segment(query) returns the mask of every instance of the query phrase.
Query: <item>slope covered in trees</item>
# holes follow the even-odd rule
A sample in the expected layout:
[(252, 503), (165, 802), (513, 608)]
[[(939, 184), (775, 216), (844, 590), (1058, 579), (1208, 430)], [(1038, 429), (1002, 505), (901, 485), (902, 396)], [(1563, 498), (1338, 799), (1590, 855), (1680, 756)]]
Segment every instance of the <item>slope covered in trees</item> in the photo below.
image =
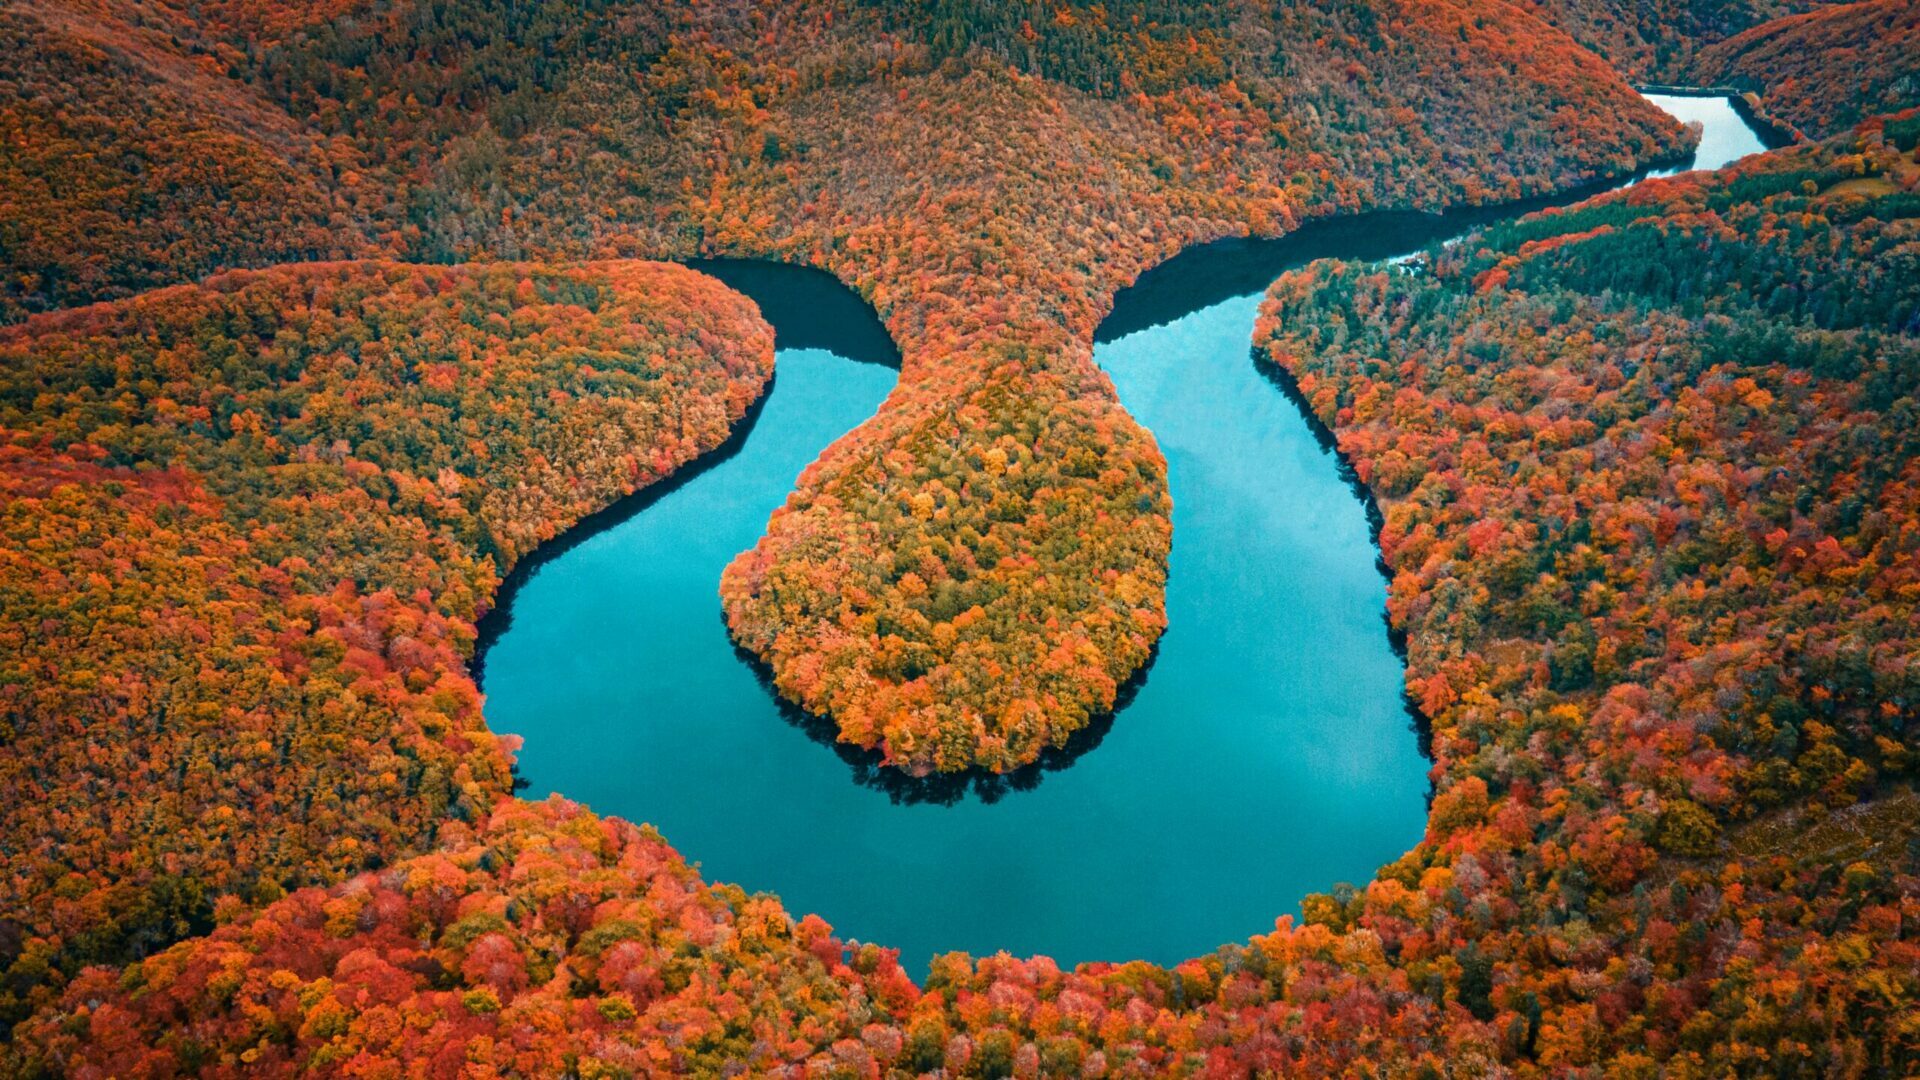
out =
[(485, 825), (449, 824), (441, 850), (360, 879), (288, 897), (122, 973), (91, 972), (21, 1031), (22, 1053), (72, 1072), (233, 1074), (250, 1064), (346, 1071), (483, 1069), (604, 1075), (792, 1065), (808, 1074), (1025, 1076), (1278, 1075), (1904, 1075), (1920, 1065), (1920, 873), (1916, 869), (1915, 605), (1920, 602), (1920, 273), (1920, 114), (1748, 161), (1717, 174), (1688, 174), (1496, 228), (1409, 266), (1318, 263), (1281, 278), (1264, 308), (1258, 355), (1325, 425), (1382, 509), (1394, 623), (1408, 635), (1410, 685), (1433, 721), (1437, 789), (1426, 840), (1364, 887), (1306, 899), (1305, 921), (1171, 968), (945, 956), (915, 989), (883, 950), (843, 947), (817, 919), (793, 924), (770, 902), (700, 885), (654, 838), (557, 804), (501, 807)]
[[(1910, 1071), (1916, 1061), (1913, 813), (1920, 589), (1920, 163), (1920, 119), (1911, 114), (1819, 146), (1765, 156), (1712, 175), (1690, 174), (1491, 230), (1411, 269), (1324, 263), (1280, 279), (1264, 310), (1263, 350), (1336, 438), (1383, 509), (1392, 620), (1408, 634), (1408, 682), (1432, 724), (1437, 786), (1429, 837), (1404, 870), (1476, 881), (1454, 908), (1481, 936), (1471, 952), (1492, 990), (1477, 1010), (1550, 1064), (1586, 1065), (1626, 1051), (1768, 1072)], [(1789, 806), (1812, 817), (1880, 798), (1907, 809), (1887, 822), (1879, 861), (1846, 864), (1728, 841)], [(1398, 867), (1337, 917), (1343, 925), (1393, 926), (1376, 893)], [(1722, 949), (1682, 944), (1688, 934), (1722, 934)]]
[(218, 75), (174, 48), (166, 32), (136, 29), (106, 10), (51, 2), (0, 9), (0, 51), (9, 61), (0, 75), (0, 325), (43, 310), (127, 295), (142, 288), (190, 280), (229, 265), (364, 254), (371, 246), (358, 200), (379, 197), (338, 179), (340, 150), (297, 124), (250, 88)]
[[(1310, 216), (1371, 206), (1496, 201), (1618, 173), (1679, 150), (1685, 135), (1574, 43), (1521, 9), (1437, 0), (1370, 0), (1362, 4), (938, 4), (707, 1), (675, 6), (584, 0), (535, 5), (485, 1), (468, 4), (384, 3), (311, 18), (251, 4), (119, 8), (128, 23), (165, 28), (185, 61), (279, 111), (325, 148), (336, 201), (360, 191), (342, 225), (376, 248), (427, 261), (564, 256), (766, 255), (825, 266), (875, 302), (904, 351), (903, 383), (881, 414), (825, 455), (759, 546), (728, 573), (724, 593), (735, 636), (773, 666), (780, 690), (911, 771), (1016, 767), (1104, 712), (1160, 634), (1168, 526), (1164, 467), (1150, 437), (1126, 415), (1091, 362), (1090, 335), (1114, 290), (1182, 245), (1249, 229), (1273, 235)], [(100, 252), (95, 289), (140, 279), (141, 267)], [(231, 259), (264, 257), (235, 241)]]
[(25, 1034), (44, 1043), (52, 1064), (114, 1076), (268, 1075), (307, 1069), (350, 1076), (401, 1068), (403, 1075), (721, 1075), (733, 1070), (764, 1070), (807, 1049), (832, 1047), (839, 1062), (871, 1061), (869, 1046), (898, 1054), (900, 1038), (890, 1027), (919, 993), (888, 953), (868, 946), (849, 955), (817, 918), (793, 923), (774, 899), (706, 883), (654, 833), (555, 801), (543, 804), (508, 802), (472, 826), (450, 825), (441, 849), (330, 891), (314, 887), (137, 966), (129, 980), (95, 970), (72, 988), (98, 1005)]
[(1834, 135), (1872, 115), (1894, 112), (1920, 102), (1920, 48), (1915, 48), (1920, 16), (1909, 0), (1858, 0), (1849, 4), (1823, 0), (1530, 0), (1541, 15), (1638, 82), (1739, 88), (1755, 95), (1768, 118), (1816, 139)]
[(1695, 78), (1702, 82), (1738, 87), (1758, 94), (1766, 112), (1818, 139), (1846, 129), (1866, 117), (1920, 104), (1920, 6), (1904, 0), (1863, 0), (1853, 3), (1821, 7), (1807, 13), (1773, 20), (1704, 50), (1695, 64)]
[(509, 791), (509, 747), (486, 730), (468, 671), (475, 622), (511, 563), (584, 516), (721, 443), (771, 375), (771, 333), (747, 300), (684, 268), (632, 262), (549, 270), (513, 264), (461, 269), (360, 261), (233, 273), (119, 302), (40, 317), (0, 334), (0, 742), (0, 850), (7, 852), (0, 894), (0, 1024), (85, 962), (120, 962), (207, 927), (217, 897), (262, 903), (295, 884), (336, 879), (427, 846), (444, 820), (478, 818)]
[(1764, 22), (1817, 7), (1828, 0), (1527, 0), (1541, 15), (1637, 82), (1688, 84), (1693, 77), (1695, 61), (1701, 51)]

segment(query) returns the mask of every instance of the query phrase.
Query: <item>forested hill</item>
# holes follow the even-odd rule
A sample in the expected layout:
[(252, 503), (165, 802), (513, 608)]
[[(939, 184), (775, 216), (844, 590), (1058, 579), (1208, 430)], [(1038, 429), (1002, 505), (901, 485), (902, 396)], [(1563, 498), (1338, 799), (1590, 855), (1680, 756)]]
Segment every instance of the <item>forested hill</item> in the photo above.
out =
[(447, 268), (362, 260), (235, 272), (125, 300), (46, 316), (0, 333), (0, 800), (0, 1026), (9, 1025), (85, 963), (120, 963), (212, 926), (218, 905), (237, 911), (302, 884), (333, 881), (430, 846), (445, 821), (482, 817), (510, 792), (510, 743), (488, 731), (468, 668), (475, 623), (513, 562), (583, 517), (720, 444), (772, 376), (772, 333), (746, 299), (683, 267), (621, 262), (553, 269), (513, 264)]
[(1707, 176), (1685, 176), (1494, 230), (1409, 268), (1316, 263), (1275, 286), (1258, 346), (1333, 434), (1381, 505), (1414, 696), (1434, 721), (1437, 790), (1427, 840), (1364, 887), (1307, 899), (1305, 921), (1170, 969), (948, 956), (916, 987), (882, 947), (845, 948), (823, 924), (700, 880), (656, 835), (561, 803), (532, 807), (511, 798), (510, 743), (488, 731), (465, 659), (502, 571), (588, 513), (719, 445), (769, 379), (773, 335), (741, 296), (652, 258), (753, 254), (824, 266), (874, 302), (903, 352), (900, 386), (877, 416), (829, 450), (719, 586), (733, 636), (771, 665), (778, 690), (905, 771), (1015, 768), (1106, 712), (1162, 631), (1170, 525), (1165, 459), (1091, 362), (1091, 337), (1115, 290), (1186, 244), (1374, 207), (1497, 201), (1617, 175), (1683, 153), (1690, 136), (1533, 8), (1492, 0), (1071, 4), (345, 0), (296, 7), (252, 0), (31, 0), (0, 9), (0, 320), (0, 572), (0, 1026), (22, 1022), (0, 1068), (117, 1076), (274, 1070), (614, 1075), (749, 1068), (1019, 1074), (1522, 1072), (1900, 1074), (1916, 1067), (1913, 812), (1915, 122), (1910, 114)]
[(1895, 112), (1920, 102), (1920, 6), (1908, 0), (1857, 0), (1848, 4), (1824, 0), (1529, 0), (1541, 15), (1639, 83), (1732, 88), (1749, 93), (1769, 119), (1814, 139), (1833, 135), (1874, 114)]
[(10, 4), (0, 10), (0, 51), (9, 59), (0, 83), (0, 323), (16, 322), (29, 313), (118, 297), (156, 286), (188, 282), (225, 267), (362, 254), (372, 250), (369, 209), (354, 208), (335, 159), (344, 152), (259, 93), (177, 43), (178, 35), (197, 36), (192, 25), (162, 8), (153, 12), (160, 29), (136, 29), (114, 14), (64, 6)]
[[(152, 619), (125, 640), (21, 651), (9, 738), (40, 740), (9, 808), (20, 914), (1, 935), (13, 1008), (40, 998), (84, 960), (120, 960), (205, 925), (222, 891), (256, 898), (420, 850), (441, 810), (476, 815), (506, 784), (501, 762), (458, 686), (450, 698), (308, 636), (348, 621), (355, 641), (409, 640), (405, 671), (452, 669), (468, 647), (458, 626), (484, 604), (488, 575), (618, 487), (591, 486), (566, 507), (519, 505), (526, 532), (480, 528), (478, 474), (524, 460), (525, 446), (462, 463), (470, 445), (406, 408), (407, 440), (362, 430), (305, 450), (276, 424), (312, 423), (278, 387), (309, 355), (278, 328), (339, 297), (325, 331), (371, 342), (412, 327), (481, 359), (560, 319), (538, 263), (501, 271), (536, 282), (529, 296), (485, 275), (321, 289), (311, 269), (224, 280), (214, 291), (145, 291), (237, 264), (398, 256), (419, 263), (710, 253), (762, 254), (825, 265), (875, 301), (905, 353), (902, 387), (879, 417), (827, 453), (762, 543), (726, 576), (726, 609), (737, 636), (773, 664), (782, 691), (912, 771), (1028, 762), (1106, 709), (1160, 632), (1168, 525), (1164, 463), (1090, 362), (1090, 335), (1113, 290), (1187, 242), (1373, 205), (1497, 200), (1618, 173), (1683, 149), (1685, 134), (1590, 55), (1522, 10), (1433, 0), (1271, 5), (1056, 7), (1036, 21), (1009, 8), (827, 3), (359, 2), (314, 5), (38, 0), (0, 10), (12, 65), (0, 77), (0, 300), (6, 320), (35, 316), (8, 341), (21, 545), (66, 514), (192, 547), (222, 568), (261, 549), (306, 565), (261, 576), (219, 569), (219, 590), (261, 605), (287, 572), (303, 583), (290, 623), (205, 631), (214, 640), (289, 632), (287, 671), (347, 664), (336, 682), (401, 680), (337, 713), (312, 675), (254, 686), (245, 719), (214, 707), (217, 678), (154, 721), (90, 681), (114, 671), (169, 680), (197, 662), (200, 622), (234, 610)], [(126, 806), (129, 836), (234, 838), (201, 844), (205, 865), (140, 841), (111, 875), (100, 836), (68, 819), (90, 800), (92, 769), (134, 753), (157, 801)], [(19, 611), (65, 610), (74, 641), (90, 633), (61, 574), (81, 573), (86, 554), (60, 541), (43, 557), (80, 560), (54, 575), (25, 569)], [(175, 371), (183, 353), (109, 363), (115, 337), (155, 328), (215, 352), (204, 370)], [(697, 451), (632, 431), (629, 451), (592, 450), (642, 483)], [(343, 743), (395, 765), (342, 787), (315, 748)], [(125, 598), (127, 611), (189, 612), (204, 588), (189, 574), (179, 587)], [(435, 615), (338, 614), (384, 589)], [(166, 753), (131, 733), (103, 760), (89, 731), (169, 731)], [(259, 825), (207, 822), (232, 782)], [(113, 471), (145, 464), (185, 470), (153, 492)], [(425, 481), (395, 451), (439, 445)], [(255, 540), (245, 530), (289, 512), (298, 520)], [(102, 300), (125, 304), (67, 316), (51, 310)], [(317, 454), (267, 475), (273, 454)], [(320, 592), (346, 577), (355, 595), (313, 599)], [(456, 394), (423, 377), (406, 394)], [(608, 333), (589, 313), (574, 338)], [(723, 436), (703, 412), (700, 446)], [(84, 664), (74, 685), (45, 671)], [(257, 737), (206, 744), (217, 728)], [(97, 397), (126, 380), (133, 399)]]
[[(1393, 572), (1389, 614), (1408, 635), (1408, 682), (1432, 723), (1437, 787), (1427, 842), (1368, 889), (1325, 911), (1332, 925), (1375, 933), (1408, 964), (1449, 940), (1461, 971), (1487, 970), (1488, 996), (1461, 1000), (1540, 1065), (1791, 1075), (1906, 1075), (1920, 1060), (1912, 1019), (1920, 984), (1915, 918), (1920, 617), (1920, 113), (1824, 143), (1752, 158), (1715, 174), (1688, 174), (1487, 230), (1412, 268), (1325, 262), (1281, 277), (1264, 307), (1260, 347), (1330, 429), (1383, 510), (1382, 553)], [(1426, 909), (1388, 882), (1460, 890)]]
[(1826, 0), (1526, 0), (1540, 14), (1637, 82), (1687, 84), (1692, 80), (1696, 59), (1702, 50), (1770, 20), (1819, 7)]
[[(1149, 109), (1137, 131), (1107, 133), (1153, 159), (1113, 163), (1163, 186), (1269, 204), (1287, 187), (1292, 210), (1322, 200), (1499, 197), (1626, 165), (1671, 134), (1562, 37), (1517, 13), (1463, 18), (1448, 4), (1374, 2), (1324, 14), (1317, 5), (1132, 3), (1037, 10), (1023, 4), (705, 3), (672, 8), (583, 0), (537, 5), (362, 2), (280, 7), (251, 2), (183, 6), (130, 0), (44, 0), (9, 7), (0, 26), (23, 63), (0, 82), (8, 140), (9, 314), (97, 299), (213, 266), (364, 244), (412, 258), (578, 251), (617, 238), (675, 248), (700, 242), (722, 179), (754, 189), (878, 187), (883, 176), (838, 178), (827, 171), (855, 164), (818, 135), (853, 122), (860, 88), (923, 86), (922, 97), (960, 103), (1021, 71), (1041, 78), (1027, 89), (1070, 130), (1089, 99)], [(559, 191), (532, 185), (539, 167), (585, 166)], [(542, 200), (594, 203), (585, 221), (559, 222)], [(1225, 143), (1254, 154), (1214, 178)], [(941, 168), (931, 160), (901, 162), (908, 178)], [(992, 143), (1020, 132), (953, 128)], [(563, 162), (561, 141), (594, 137)], [(930, 129), (956, 121), (917, 109)], [(1464, 157), (1443, 162), (1437, 146), (1450, 142)], [(795, 227), (790, 221), (758, 226), (774, 236)], [(1510, 74), (1521, 92), (1496, 92)]]
[[(7, 218), (7, 300), (15, 313), (111, 295), (223, 262), (374, 252), (427, 261), (717, 253), (770, 255), (824, 265), (874, 301), (904, 351), (902, 387), (879, 416), (828, 451), (760, 546), (729, 573), (724, 590), (735, 636), (773, 666), (780, 690), (906, 769), (1012, 768), (1103, 713), (1161, 632), (1168, 521), (1161, 455), (1091, 364), (1091, 334), (1113, 291), (1184, 244), (1247, 230), (1282, 233), (1304, 217), (1371, 206), (1496, 201), (1616, 174), (1684, 150), (1684, 133), (1592, 55), (1524, 10), (1446, 0), (1196, 5), (871, 5), (808, 0), (685, 4), (350, 2), (302, 13), (247, 2), (178, 8), (113, 1), (82, 12), (45, 0), (7, 15), (27, 51), (65, 59), (10, 85), (5, 106), (33, 145), (87, 146), (89, 153), (17, 154), (8, 163), (32, 197)], [(118, 119), (132, 110), (185, 114), (189, 137)], [(111, 215), (119, 207), (131, 226), (87, 229), (78, 210)], [(274, 123), (234, 119), (266, 108)]]
[(1778, 19), (1753, 28), (1703, 51), (1695, 65), (1695, 79), (1757, 93), (1766, 112), (1816, 138), (1831, 135), (1875, 114), (1893, 112), (1920, 102), (1920, 5), (1906, 0), (1863, 0), (1857, 3), (1824, 6), (1798, 16)]

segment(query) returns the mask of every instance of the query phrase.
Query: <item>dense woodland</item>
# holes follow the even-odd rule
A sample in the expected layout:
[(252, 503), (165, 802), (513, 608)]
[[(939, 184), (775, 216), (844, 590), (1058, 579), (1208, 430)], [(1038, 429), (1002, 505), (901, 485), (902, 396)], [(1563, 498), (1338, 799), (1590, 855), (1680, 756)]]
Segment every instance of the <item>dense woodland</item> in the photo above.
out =
[(74, 1075), (225, 1075), (298, 1068), (345, 1074), (606, 1076), (790, 1069), (797, 1075), (949, 1074), (976, 1076), (1348, 1074), (1901, 1075), (1920, 1065), (1916, 770), (1914, 604), (1920, 597), (1920, 395), (1920, 112), (1827, 142), (1663, 181), (1495, 228), (1405, 266), (1321, 262), (1282, 277), (1264, 306), (1256, 356), (1320, 418), (1382, 510), (1393, 619), (1409, 640), (1409, 682), (1433, 722), (1436, 792), (1426, 840), (1364, 887), (1307, 898), (1305, 921), (1174, 967), (1091, 964), (1067, 973), (1045, 959), (943, 957), (917, 986), (885, 949), (841, 943), (818, 918), (791, 919), (773, 901), (702, 883), (657, 837), (554, 800), (446, 823), (437, 851), (263, 907), (223, 903), (217, 929), (124, 970), (88, 971), (16, 1033), (23, 1059)]
[[(1427, 843), (1363, 894), (1328, 913), (1340, 924), (1416, 939), (1380, 888), (1400, 872), (1473, 878), (1455, 910), (1482, 935), (1473, 954), (1491, 967), (1493, 991), (1481, 1012), (1548, 1065), (1592, 1063), (1595, 1051), (1703, 1057), (1765, 1075), (1909, 1072), (1920, 1059), (1915, 906), (1920, 655), (1920, 114), (1822, 145), (1753, 159), (1714, 175), (1690, 174), (1491, 230), (1407, 268), (1322, 263), (1278, 280), (1263, 311), (1260, 348), (1327, 427), (1381, 507), (1392, 619), (1409, 637), (1408, 683), (1432, 725), (1437, 789)], [(1815, 822), (1851, 816), (1858, 843), (1828, 849)]]
[(1526, 0), (1547, 19), (1637, 82), (1688, 85), (1695, 79), (1695, 62), (1701, 50), (1768, 21), (1819, 7), (1831, 0)]
[[(1561, 188), (1681, 152), (1688, 137), (1531, 8), (1425, 0), (1271, 4), (496, 3), (39, 0), (0, 12), (14, 64), (0, 80), (0, 338), (0, 855), (0, 1024), (16, 1024), (0, 1071), (82, 1075), (712, 1073), (734, 1068), (848, 1075), (1443, 1074), (1900, 1075), (1920, 1070), (1915, 681), (1920, 121), (1912, 113), (1707, 176), (1685, 176), (1499, 228), (1405, 268), (1317, 263), (1275, 284), (1257, 353), (1322, 422), (1382, 509), (1394, 624), (1407, 637), (1409, 690), (1433, 724), (1436, 793), (1426, 841), (1365, 885), (1307, 899), (1304, 921), (1172, 968), (946, 956), (918, 986), (887, 952), (698, 877), (658, 837), (571, 806), (510, 797), (510, 743), (488, 733), (465, 661), (503, 571), (571, 523), (717, 445), (767, 382), (773, 337), (746, 302), (703, 277), (631, 258), (756, 253), (827, 267), (875, 303), (904, 353), (901, 385), (877, 418), (831, 448), (719, 586), (733, 633), (772, 665), (779, 689), (910, 771), (1018, 765), (1104, 711), (1161, 630), (1169, 515), (1163, 459), (1091, 363), (1090, 337), (1115, 288), (1186, 243), (1375, 206), (1486, 202)], [(1794, 82), (1822, 125), (1880, 105), (1861, 82)], [(1715, 39), (1780, 12), (1709, 7)], [(1840, 36), (1884, 25), (1835, 13)]]
[(1920, 6), (1904, 0), (1863, 0), (1857, 3), (1820, 7), (1799, 16), (1782, 18), (1756, 27), (1702, 51), (1695, 65), (1695, 78), (1702, 82), (1736, 87), (1756, 94), (1770, 116), (1817, 138), (1845, 130), (1868, 116), (1897, 110), (1920, 99)]
[(1824, 0), (1643, 0), (1631, 4), (1609, 0), (1531, 0), (1543, 16), (1640, 83), (1733, 88), (1746, 92), (1766, 120), (1815, 140), (1843, 132), (1869, 116), (1898, 111), (1920, 99), (1920, 9), (1909, 0), (1860, 0), (1848, 4)]
[(440, 849), (334, 890), (308, 889), (145, 963), (131, 979), (95, 968), (70, 993), (95, 1004), (25, 1035), (45, 1042), (78, 1073), (121, 1076), (276, 1074), (307, 1070), (333, 1075), (510, 1076), (645, 1076), (665, 1071), (709, 1075), (763, 1071), (832, 1044), (834, 1058), (852, 1064), (901, 1055), (905, 1040), (889, 1023), (920, 996), (890, 953), (868, 946), (849, 956), (817, 917), (794, 922), (772, 898), (705, 883), (658, 835), (557, 801), (540, 804), (511, 801), (474, 825), (449, 825)]
[(0, 10), (0, 51), (9, 61), (0, 72), (0, 325), (32, 312), (124, 296), (145, 288), (190, 281), (227, 266), (363, 254), (367, 235), (334, 181), (323, 136), (303, 131), (292, 118), (180, 54), (82, 10), (12, 5)]
[(0, 843), (7, 856), (0, 884), (0, 1022), (9, 1022), (81, 962), (126, 959), (210, 926), (217, 902), (263, 903), (296, 883), (333, 881), (429, 844), (445, 819), (479, 819), (510, 790), (510, 747), (487, 731), (467, 663), (479, 617), (511, 563), (576, 520), (722, 442), (771, 374), (772, 334), (744, 299), (680, 267), (618, 262), (560, 271), (499, 263), (479, 269), (340, 262), (239, 273), (36, 320), (0, 335), (0, 745)]
[[(873, 301), (903, 349), (903, 384), (878, 417), (840, 442), (808, 475), (763, 542), (728, 574), (723, 589), (734, 634), (772, 666), (781, 691), (911, 772), (1020, 766), (1105, 712), (1161, 631), (1168, 524), (1164, 466), (1150, 436), (1128, 417), (1091, 361), (1090, 336), (1113, 290), (1183, 244), (1236, 232), (1282, 233), (1304, 217), (1372, 206), (1497, 201), (1614, 174), (1683, 150), (1685, 133), (1633, 95), (1604, 64), (1523, 10), (1434, 0), (1350, 4), (1065, 6), (788, 3), (347, 4), (312, 16), (240, 3), (180, 9), (129, 3), (78, 16), (45, 0), (14, 17), (44, 37), (115, 60), (58, 69), (59, 93), (22, 81), (13, 106), (47, 126), (74, 125), (143, 87), (171, 102), (181, 66), (220, 86), (228, 111), (270, 107), (306, 140), (261, 136), (235, 149), (277, 164), (290, 180), (317, 174), (324, 198), (282, 200), (286, 222), (229, 229), (231, 259), (268, 262), (321, 217), (334, 240), (421, 261), (570, 256), (765, 254), (825, 266)], [(27, 311), (136, 287), (169, 259), (153, 224), (99, 245), (73, 242), (73, 216), (56, 194), (27, 208), (10, 303)], [(170, 154), (133, 126), (113, 133), (123, 144), (83, 191), (145, 190), (145, 162)], [(89, 252), (87, 274), (52, 273), (34, 250)]]

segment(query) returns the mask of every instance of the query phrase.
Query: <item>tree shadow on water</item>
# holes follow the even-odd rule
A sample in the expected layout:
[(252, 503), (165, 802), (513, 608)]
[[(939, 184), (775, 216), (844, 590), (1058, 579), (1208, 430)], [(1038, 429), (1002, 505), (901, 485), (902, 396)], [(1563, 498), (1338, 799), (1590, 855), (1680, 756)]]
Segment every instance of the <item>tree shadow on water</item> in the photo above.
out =
[(772, 396), (778, 376), (777, 371), (770, 375), (762, 393), (747, 409), (724, 442), (662, 478), (586, 516), (551, 539), (539, 545), (513, 565), (492, 597), (492, 605), (475, 623), (476, 643), (467, 668), (476, 685), (484, 685), (485, 662), (490, 649), (512, 625), (515, 598), (528, 581), (543, 567), (603, 533), (620, 526), (740, 453)]
[(827, 272), (812, 267), (758, 259), (721, 257), (689, 260), (687, 266), (720, 280), (723, 284), (753, 300), (776, 333), (776, 349), (822, 348), (853, 361), (900, 369), (901, 352), (874, 310), (864, 298)]
[(1691, 166), (1692, 151), (1652, 161), (1635, 173), (1599, 178), (1552, 193), (1509, 201), (1432, 210), (1388, 207), (1364, 212), (1311, 217), (1286, 234), (1272, 237), (1229, 237), (1190, 246), (1142, 272), (1134, 282), (1113, 294), (1112, 308), (1095, 330), (1095, 344), (1103, 344), (1149, 328), (1165, 325), (1225, 300), (1264, 292), (1280, 274), (1325, 258), (1376, 261), (1418, 252), (1462, 236), (1473, 229), (1508, 221), (1538, 210), (1566, 206), (1635, 182), (1662, 168)]
[[(684, 265), (713, 277), (753, 300), (776, 333), (776, 350), (820, 347), (854, 361), (899, 369), (901, 356), (875, 312), (859, 295), (824, 271), (802, 266), (750, 259), (692, 259)], [(649, 485), (585, 517), (522, 557), (511, 569), (494, 594), (492, 605), (476, 624), (477, 641), (468, 668), (476, 683), (482, 682), (487, 653), (511, 625), (513, 602), (518, 592), (539, 569), (600, 534), (618, 526), (739, 454), (772, 397), (780, 374), (777, 368), (724, 442)]]
[(1047, 773), (1068, 768), (1103, 742), (1119, 713), (1127, 708), (1143, 688), (1160, 650), (1157, 641), (1146, 660), (1118, 689), (1113, 709), (1094, 718), (1087, 726), (1073, 733), (1064, 746), (1045, 748), (1035, 762), (1004, 773), (976, 769), (918, 777), (883, 763), (882, 753), (840, 741), (838, 729), (830, 718), (804, 709), (781, 695), (774, 686), (772, 670), (758, 655), (735, 642), (735, 656), (753, 672), (762, 689), (777, 706), (781, 718), (813, 740), (833, 751), (849, 768), (856, 784), (883, 792), (896, 805), (957, 805), (971, 796), (990, 806), (1011, 794), (1037, 789)]

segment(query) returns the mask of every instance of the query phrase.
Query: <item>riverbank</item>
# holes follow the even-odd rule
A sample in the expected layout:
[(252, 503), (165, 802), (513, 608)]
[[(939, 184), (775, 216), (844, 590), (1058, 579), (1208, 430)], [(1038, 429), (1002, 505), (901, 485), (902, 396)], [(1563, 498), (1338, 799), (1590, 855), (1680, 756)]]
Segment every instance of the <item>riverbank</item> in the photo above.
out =
[(1789, 122), (1771, 115), (1764, 108), (1759, 95), (1751, 91), (1729, 86), (1702, 87), (1658, 84), (1637, 84), (1634, 88), (1642, 94), (1725, 99), (1770, 150), (1810, 141), (1810, 137)]

